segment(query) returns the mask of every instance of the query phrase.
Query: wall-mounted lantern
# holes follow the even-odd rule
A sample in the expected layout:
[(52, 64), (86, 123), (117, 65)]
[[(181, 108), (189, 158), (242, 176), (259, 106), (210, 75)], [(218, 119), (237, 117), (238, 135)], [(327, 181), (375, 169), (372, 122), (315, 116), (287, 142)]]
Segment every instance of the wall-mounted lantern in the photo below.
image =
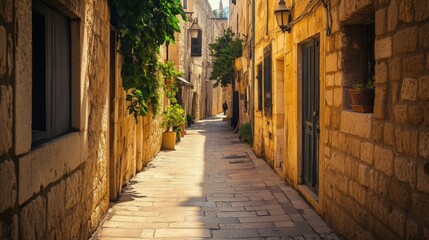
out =
[(274, 12), (277, 22), (282, 32), (288, 31), (289, 33), (291, 29), (291, 26), (289, 26), (289, 22), (291, 21), (291, 9), (287, 7), (284, 0), (280, 0)]
[(202, 56), (202, 30), (198, 25), (198, 19), (196, 18), (192, 20), (192, 24), (190, 28), (188, 30), (191, 37), (191, 57), (198, 57)]

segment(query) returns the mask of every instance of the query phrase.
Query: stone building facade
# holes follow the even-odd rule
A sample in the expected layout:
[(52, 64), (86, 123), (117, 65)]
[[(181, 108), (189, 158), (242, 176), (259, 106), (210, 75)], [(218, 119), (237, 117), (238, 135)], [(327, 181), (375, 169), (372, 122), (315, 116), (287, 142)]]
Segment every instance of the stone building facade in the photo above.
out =
[[(233, 90), (238, 95), (239, 103), (239, 124), (251, 122), (253, 114), (253, 97), (253, 77), (254, 59), (252, 56), (253, 52), (253, 31), (252, 16), (252, 1), (248, 0), (243, 1), (236, 1), (234, 4), (231, 0), (229, 3), (229, 13), (230, 11), (229, 25), (238, 38), (243, 40), (243, 55), (235, 61), (235, 68), (236, 72), (235, 81), (233, 85), (234, 89)], [(233, 102), (231, 100), (231, 112), (234, 106), (232, 106)]]
[[(295, 187), (338, 233), (348, 239), (429, 239), (429, 177), (429, 112), (428, 108), (429, 60), (429, 2), (416, 0), (333, 0), (326, 9), (321, 1), (285, 1), (287, 6), (292, 8), (292, 26), (289, 32), (282, 32), (276, 23), (274, 10), (279, 1), (263, 1), (255, 0), (255, 88), (253, 94), (255, 99), (254, 112), (254, 149), (257, 154), (264, 157), (288, 183)], [(370, 71), (374, 71), (375, 93), (373, 113), (353, 113), (348, 92), (356, 83), (365, 82)]]
[[(114, 199), (121, 192), (121, 187), (159, 151), (161, 134), (158, 117), (147, 116), (139, 119), (138, 123), (127, 113), (125, 95), (120, 79), (120, 57), (117, 53), (114, 27), (111, 26), (107, 1), (61, 1), (4, 0), (0, 2), (0, 185), (2, 191), (0, 198), (0, 239), (87, 239), (96, 228), (109, 207), (109, 199)], [(45, 96), (35, 95), (46, 91)]]
[[(212, 61), (209, 50), (209, 44), (214, 42), (217, 36), (221, 35), (226, 24), (215, 20), (211, 7), (208, 0), (187, 0), (185, 5), (183, 1), (184, 10), (189, 18), (189, 22), (181, 21), (181, 31), (176, 40), (176, 47), (172, 47), (177, 51), (173, 52), (169, 51), (175, 61), (179, 71), (183, 72), (186, 80), (193, 84), (193, 88), (187, 93), (187, 101), (183, 103), (187, 112), (192, 115), (194, 119), (200, 119), (217, 114), (222, 112), (223, 92), (226, 90), (219, 87), (213, 88), (213, 82), (209, 80), (213, 70)], [(189, 29), (192, 25), (193, 21), (202, 29), (201, 38), (201, 56), (191, 56), (191, 39)]]

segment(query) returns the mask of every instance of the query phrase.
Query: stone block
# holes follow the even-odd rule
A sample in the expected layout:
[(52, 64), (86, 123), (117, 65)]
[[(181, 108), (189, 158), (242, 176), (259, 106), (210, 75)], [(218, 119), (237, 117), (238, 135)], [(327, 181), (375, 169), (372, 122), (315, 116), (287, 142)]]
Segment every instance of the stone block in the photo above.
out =
[(405, 78), (403, 81), (401, 88), (401, 100), (404, 101), (413, 101), (417, 100), (417, 80), (413, 78)]
[(385, 34), (387, 29), (387, 20), (386, 22), (387, 14), (387, 8), (380, 8), (382, 9), (378, 9), (375, 14), (375, 32), (377, 36)]
[(384, 119), (385, 115), (385, 108), (387, 97), (386, 92), (386, 88), (384, 87), (379, 87), (375, 88), (374, 110), (374, 117), (378, 119)]
[(373, 164), (374, 154), (374, 144), (369, 142), (362, 142), (361, 145), (361, 151), (360, 155), (361, 157), (360, 159), (365, 162), (371, 165)]
[(325, 93), (325, 98), (327, 106), (332, 106), (333, 104), (333, 90), (326, 90)]
[(419, 78), (418, 83), (418, 96), (420, 100), (427, 101), (429, 100), (429, 76), (426, 76)]
[(327, 52), (331, 52), (335, 50), (336, 50), (335, 45), (335, 39), (337, 34), (332, 34), (331, 36), (327, 38), (327, 43), (326, 48)]
[(419, 0), (421, 1), (413, 1), (414, 5), (415, 16), (415, 20), (418, 22), (427, 20), (429, 17), (429, 2), (424, 0)]
[(21, 239), (27, 239), (31, 240), (36, 239), (46, 239), (46, 201), (43, 196), (39, 196), (30, 202), (20, 211), (19, 216), (19, 230)]
[(406, 220), (406, 216), (404, 212), (400, 210), (396, 209), (394, 209), (389, 215), (389, 220), (388, 224), (390, 228), (391, 229), (402, 238), (403, 238), (405, 234)]
[(426, 126), (429, 126), (429, 104), (423, 104), (422, 106), (423, 110), (424, 120), (423, 124)]
[(402, 79), (402, 62), (400, 57), (393, 57), (389, 62), (389, 79), (392, 81), (398, 81)]
[(334, 92), (333, 97), (333, 105), (336, 107), (341, 107), (343, 98), (343, 89), (341, 88), (335, 88), (333, 94)]
[(398, 105), (399, 98), (400, 82), (396, 81), (391, 81), (390, 84), (390, 99), (386, 100), (388, 101), (390, 100), (392, 105), (395, 106), (397, 103)]
[(390, 201), (391, 201), (393, 206), (397, 205), (399, 207), (403, 209), (407, 209), (409, 206), (409, 202), (411, 194), (410, 193), (410, 188), (408, 184), (405, 184), (395, 180), (390, 179), (387, 190), (388, 190), (387, 196)]
[(428, 210), (429, 202), (429, 195), (427, 194), (422, 194), (414, 192), (412, 195), (412, 211), (416, 217), (422, 220), (427, 224), (429, 224), (429, 214), (427, 214)]
[(417, 135), (417, 131), (412, 130), (402, 129), (398, 127), (395, 131), (396, 141), (396, 148), (397, 152), (407, 154), (411, 156), (417, 156), (417, 142), (418, 140)]
[(429, 162), (422, 162), (418, 164), (417, 169), (417, 190), (422, 192), (429, 193)]
[(422, 232), (419, 228), (419, 223), (413, 219), (409, 218), (408, 220), (407, 218), (406, 233), (405, 239), (423, 239)]
[(423, 71), (425, 67), (424, 64), (425, 59), (423, 54), (419, 54), (421, 55), (417, 55), (404, 58), (402, 64), (403, 62), (403, 74), (406, 76), (414, 77), (415, 76), (420, 75)]
[(66, 201), (65, 205), (66, 209), (68, 209), (81, 202), (82, 198), (82, 193), (87, 192), (86, 190), (83, 190), (82, 177), (82, 172), (79, 170), (66, 180), (66, 197), (65, 201)]
[(419, 36), (420, 44), (421, 48), (425, 49), (429, 49), (429, 24), (425, 24), (425, 25), (420, 27), (419, 30)]
[(7, 159), (0, 164), (0, 188), (2, 192), (2, 194), (0, 194), (0, 213), (4, 212), (7, 209), (14, 207), (15, 203), (16, 203), (17, 191), (17, 182), (15, 174), (15, 166), (13, 162), (9, 159)]
[(372, 114), (364, 114), (352, 112), (345, 111), (341, 111), (341, 131), (345, 133), (347, 133), (364, 138), (369, 138), (371, 134), (372, 116)]
[(0, 25), (0, 78), (3, 78), (7, 71), (6, 72), (7, 60), (7, 54), (6, 56), (7, 48), (7, 36), (6, 31), (4, 27)]
[(413, 2), (415, 1), (403, 0), (399, 0), (399, 20), (403, 21), (401, 22), (409, 23), (413, 22), (415, 18)]
[(378, 61), (375, 67), (375, 83), (385, 83), (387, 80), (388, 73), (387, 70), (387, 65), (385, 61)]
[(396, 54), (400, 54), (413, 52), (416, 50), (417, 46), (417, 41), (418, 41), (417, 37), (413, 37), (418, 35), (418, 28), (416, 27), (409, 27), (411, 28), (406, 28), (403, 30), (396, 32), (393, 38), (393, 45), (394, 53)]
[(344, 83), (343, 78), (343, 72), (336, 72), (335, 75), (335, 86), (340, 87), (344, 86), (342, 84)]
[(358, 182), (362, 185), (366, 187), (370, 187), (369, 186), (370, 177), (373, 172), (373, 170), (369, 167), (363, 164), (360, 164), (358, 170)]
[(407, 121), (407, 105), (405, 104), (399, 104), (394, 107), (395, 122), (398, 124), (405, 124)]
[(376, 40), (375, 43), (375, 56), (376, 60), (378, 60), (391, 57), (392, 55), (392, 39), (391, 37), (387, 37), (385, 38)]
[(419, 155), (424, 158), (427, 159), (429, 159), (429, 133), (427, 130), (426, 132), (422, 132), (420, 133), (419, 142)]
[(384, 128), (384, 143), (388, 145), (393, 146), (395, 145), (395, 131), (394, 124), (390, 123), (385, 123)]
[(332, 122), (332, 128), (336, 130), (339, 129), (340, 125), (340, 121), (341, 115), (340, 111), (333, 110), (332, 113), (331, 122), (332, 120), (331, 124)]
[(416, 126), (420, 125), (422, 122), (423, 124), (424, 116), (423, 117), (424, 112), (422, 106), (418, 105), (409, 105), (408, 108), (407, 114), (408, 118), (407, 122)]
[(12, 102), (12, 89), (10, 86), (6, 86), (2, 85), (0, 88), (0, 113), (1, 111), (0, 120), (0, 156), (7, 152), (12, 146), (12, 118), (13, 114), (12, 109), (13, 109)]
[(376, 169), (390, 176), (393, 174), (393, 153), (390, 149), (384, 148), (377, 146), (375, 146), (374, 151), (374, 165)]
[(325, 60), (325, 70), (327, 73), (332, 72), (336, 72), (338, 70), (337, 67), (337, 52), (333, 52), (333, 53), (328, 54)]
[(335, 75), (333, 74), (326, 74), (325, 80), (326, 82), (326, 86), (331, 87), (335, 86)]
[(387, 30), (390, 32), (395, 30), (398, 22), (398, 5), (397, 1), (399, 0), (392, 0), (389, 5), (387, 14), (388, 16), (387, 26)]
[(60, 221), (64, 218), (65, 212), (65, 189), (66, 185), (64, 180), (59, 183), (51, 188), (47, 195), (47, 200), (48, 210), (47, 217), (48, 231), (52, 230), (58, 223)]
[(413, 159), (409, 159), (401, 157), (396, 157), (395, 160), (394, 164), (395, 172), (395, 177), (399, 180), (407, 183), (412, 187), (414, 187), (416, 183), (416, 165)]
[(372, 127), (372, 131), (371, 135), (374, 141), (378, 143), (379, 141), (380, 143), (383, 137), (384, 123), (381, 121), (374, 121)]

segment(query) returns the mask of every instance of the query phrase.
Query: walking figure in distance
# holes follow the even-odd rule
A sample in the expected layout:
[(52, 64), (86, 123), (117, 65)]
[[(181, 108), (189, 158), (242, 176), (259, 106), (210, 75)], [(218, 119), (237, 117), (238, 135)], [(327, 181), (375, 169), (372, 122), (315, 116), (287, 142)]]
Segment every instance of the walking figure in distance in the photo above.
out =
[(226, 112), (228, 108), (227, 102), (225, 101), (222, 106), (225, 117), (226, 116)]

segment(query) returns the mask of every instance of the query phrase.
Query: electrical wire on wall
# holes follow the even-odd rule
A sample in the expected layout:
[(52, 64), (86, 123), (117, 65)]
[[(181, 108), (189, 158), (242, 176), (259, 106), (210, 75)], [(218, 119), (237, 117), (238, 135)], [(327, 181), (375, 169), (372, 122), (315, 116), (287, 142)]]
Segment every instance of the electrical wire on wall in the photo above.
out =
[[(309, 0), (309, 1), (302, 12), (297, 18), (292, 20), (288, 25), (288, 27), (291, 27), (300, 21), (304, 18), (312, 14), (317, 7), (321, 4), (322, 4), (325, 10), (326, 20), (326, 35), (329, 36), (331, 35), (332, 23), (332, 15), (331, 11), (330, 0)], [(295, 1), (293, 1), (293, 6), (295, 5)]]

